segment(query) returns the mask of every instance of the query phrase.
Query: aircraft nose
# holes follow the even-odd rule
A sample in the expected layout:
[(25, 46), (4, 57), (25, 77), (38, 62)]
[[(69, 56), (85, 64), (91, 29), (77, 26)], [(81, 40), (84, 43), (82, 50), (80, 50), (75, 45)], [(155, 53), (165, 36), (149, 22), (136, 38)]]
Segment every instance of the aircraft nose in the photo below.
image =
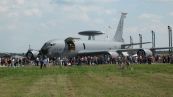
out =
[(48, 49), (50, 45), (49, 41), (48, 43), (47, 41), (43, 46), (40, 51), (40, 54), (45, 55), (49, 54), (48, 53)]

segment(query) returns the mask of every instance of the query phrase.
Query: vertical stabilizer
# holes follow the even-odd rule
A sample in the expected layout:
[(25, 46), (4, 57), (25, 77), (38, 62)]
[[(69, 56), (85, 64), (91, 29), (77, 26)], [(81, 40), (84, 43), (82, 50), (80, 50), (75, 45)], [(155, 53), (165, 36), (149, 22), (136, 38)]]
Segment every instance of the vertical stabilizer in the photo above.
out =
[(123, 30), (124, 20), (127, 14), (128, 13), (121, 13), (121, 16), (117, 29), (113, 40), (117, 42), (124, 42), (124, 40), (122, 36), (123, 32)]

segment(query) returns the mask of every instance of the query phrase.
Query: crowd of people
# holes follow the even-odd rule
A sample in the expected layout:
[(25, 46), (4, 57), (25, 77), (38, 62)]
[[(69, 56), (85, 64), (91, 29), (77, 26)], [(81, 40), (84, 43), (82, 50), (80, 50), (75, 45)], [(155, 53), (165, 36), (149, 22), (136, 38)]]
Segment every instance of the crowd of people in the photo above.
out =
[(112, 56), (106, 55), (102, 55), (104, 56), (81, 56), (70, 58), (65, 57), (63, 58), (53, 58), (52, 62), (56, 65), (76, 65), (74, 64), (78, 65), (87, 64), (85, 65), (90, 65), (107, 64), (120, 64), (126, 62), (128, 62), (130, 64), (143, 64), (160, 63), (173, 63), (173, 56), (171, 55), (164, 55), (148, 56), (119, 56), (115, 58), (110, 57)]
[(31, 63), (29, 62), (31, 61), (26, 58), (21, 58), (7, 57), (3, 57), (1, 58), (0, 56), (0, 66), (11, 67), (18, 67), (26, 65), (26, 64)]
[(7, 58), (3, 58), (5, 57), (0, 58), (0, 66), (17, 67), (24, 66), (30, 64), (37, 66), (40, 66), (40, 68), (46, 67), (46, 66), (51, 64), (54, 65), (66, 66), (77, 65), (90, 65), (107, 64), (139, 64), (143, 64), (160, 63), (173, 63), (173, 56), (171, 55), (165, 55), (147, 56), (148, 57), (142, 56), (119, 56), (115, 58), (110, 57), (112, 56), (106, 55), (100, 55), (96, 56), (80, 56), (68, 58), (69, 57), (64, 57), (62, 58), (58, 57), (53, 58), (49, 58), (45, 56), (41, 58), (38, 57), (34, 60), (30, 60), (24, 57), (25, 58), (12, 58), (14, 57)]

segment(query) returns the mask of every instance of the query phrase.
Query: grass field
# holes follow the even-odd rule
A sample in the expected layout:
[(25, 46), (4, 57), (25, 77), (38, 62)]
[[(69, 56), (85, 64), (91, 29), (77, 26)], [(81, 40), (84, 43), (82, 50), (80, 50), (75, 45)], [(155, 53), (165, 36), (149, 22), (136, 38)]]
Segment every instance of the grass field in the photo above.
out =
[(38, 67), (33, 67), (11, 68), (0, 68), (0, 97), (173, 97), (173, 64), (154, 64), (150, 65), (144, 64), (146, 65), (133, 65), (132, 68), (127, 69), (123, 70), (117, 69), (116, 65), (110, 65), (88, 66), (83, 66), (61, 67), (52, 67), (41, 69)]

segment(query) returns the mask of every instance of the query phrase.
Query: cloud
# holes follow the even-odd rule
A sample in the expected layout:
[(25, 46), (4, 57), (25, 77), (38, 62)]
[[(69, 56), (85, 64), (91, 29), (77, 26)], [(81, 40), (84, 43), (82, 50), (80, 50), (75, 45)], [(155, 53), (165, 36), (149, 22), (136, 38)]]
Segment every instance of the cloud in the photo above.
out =
[(88, 4), (101, 3), (110, 3), (120, 1), (118, 0), (52, 0), (52, 3), (61, 4), (65, 5), (69, 5), (70, 3), (70, 5), (77, 4)]
[(173, 0), (145, 0), (151, 2), (153, 1), (159, 3), (159, 2), (164, 3), (173, 3)]
[(152, 0), (154, 1), (165, 2), (173, 2), (173, 0)]
[(156, 19), (160, 19), (162, 17), (154, 14), (146, 13), (145, 13), (141, 15), (140, 14), (139, 18), (144, 19), (151, 19), (155, 18)]
[[(87, 22), (91, 21), (94, 22), (93, 20), (95, 20), (99, 18), (100, 17), (109, 16), (114, 14), (115, 12), (116, 14), (116, 10), (108, 7), (106, 6), (99, 5), (98, 3), (92, 3), (97, 1), (101, 3), (105, 2), (109, 3), (114, 1), (116, 0), (99, 0), (101, 1), (95, 0), (91, 1), (91, 0), (86, 1), (82, 0), (74, 0), (73, 2), (70, 0), (56, 0), (56, 4), (59, 6), (56, 6), (56, 9), (58, 9), (59, 13), (63, 12), (68, 19), (73, 20), (77, 20)], [(98, 19), (96, 22), (98, 23)]]
[(159, 22), (162, 18), (163, 17), (155, 14), (146, 13), (144, 13), (140, 15), (139, 18), (139, 19), (152, 21), (153, 22)]
[(15, 0), (15, 3), (19, 5), (23, 5), (25, 2), (25, 0)]
[(8, 17), (17, 17), (21, 15), (17, 12), (10, 12), (9, 14), (8, 12)]
[(172, 12), (168, 15), (173, 16), (173, 12)]
[(36, 8), (32, 8), (32, 9), (25, 10), (24, 13), (25, 16), (41, 16), (41, 12), (40, 9)]
[(2, 5), (0, 5), (0, 13), (3, 13), (8, 11), (10, 9), (6, 6)]
[(141, 23), (137, 26), (138, 28), (135, 27), (135, 28), (131, 30), (135, 30), (139, 32), (146, 32), (148, 30), (157, 30), (161, 32), (165, 32), (164, 31), (163, 27), (165, 26), (164, 22), (162, 20), (162, 16), (156, 14), (144, 13), (140, 15), (139, 18)]
[(59, 12), (59, 14), (65, 15), (64, 16), (64, 18), (72, 20), (87, 21), (88, 21), (90, 17), (89, 18), (88, 12), (88, 8), (87, 8), (80, 6), (75, 5), (71, 6), (67, 6), (65, 5), (57, 8)]

